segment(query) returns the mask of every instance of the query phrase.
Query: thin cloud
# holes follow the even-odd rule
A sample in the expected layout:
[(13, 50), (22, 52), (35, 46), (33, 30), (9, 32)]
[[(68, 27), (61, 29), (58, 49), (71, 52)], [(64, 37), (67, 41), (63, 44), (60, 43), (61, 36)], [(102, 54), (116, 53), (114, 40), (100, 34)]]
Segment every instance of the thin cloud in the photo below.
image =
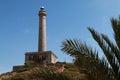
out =
[(22, 32), (25, 34), (30, 34), (31, 32), (31, 30), (30, 29), (26, 29)]

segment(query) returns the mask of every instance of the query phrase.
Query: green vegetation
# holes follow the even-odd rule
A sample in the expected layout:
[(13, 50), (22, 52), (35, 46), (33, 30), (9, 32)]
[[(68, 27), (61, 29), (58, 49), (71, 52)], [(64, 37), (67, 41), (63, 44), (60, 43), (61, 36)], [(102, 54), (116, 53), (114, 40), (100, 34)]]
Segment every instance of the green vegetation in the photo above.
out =
[(114, 19), (111, 20), (112, 26), (112, 28), (114, 32), (114, 39), (116, 43), (115, 43), (111, 41), (110, 40), (107, 35), (103, 34), (101, 34), (97, 33), (94, 29), (90, 28), (88, 28), (92, 35), (94, 39), (98, 44), (101, 49), (103, 50), (104, 54), (106, 57), (109, 64), (111, 68), (112, 78), (113, 76), (115, 80), (119, 80), (120, 78), (120, 16), (118, 20)]
[(70, 78), (65, 75), (62, 74), (64, 73), (55, 73), (54, 71), (47, 68), (38, 68), (40, 69), (35, 69), (32, 74), (32, 78), (34, 79), (41, 80), (72, 80)]
[(80, 72), (88, 75), (86, 76), (88, 80), (111, 80), (109, 79), (108, 78), (110, 74), (108, 73), (107, 72), (109, 68), (108, 67), (107, 63), (103, 60), (102, 60), (98, 57), (98, 53), (95, 51), (93, 51), (91, 47), (89, 47), (84, 43), (82, 43), (77, 40), (67, 40), (63, 42), (63, 46), (62, 50), (68, 54), (74, 57), (75, 57), (75, 59), (74, 63), (77, 67), (79, 69), (79, 73)]
[(65, 69), (66, 68), (64, 72), (60, 73), (57, 73), (53, 70), (48, 67), (50, 66), (46, 67), (40, 66), (35, 68), (30, 71), (25, 71), (20, 73), (19, 71), (15, 76), (14, 76), (8, 79), (3, 79), (6, 80), (29, 80), (33, 79), (38, 80), (80, 80), (78, 79), (83, 80), (87, 80), (85, 77), (85, 75), (80, 74), (78, 68), (72, 63), (68, 63), (65, 65)]
[(72, 63), (67, 63), (65, 67), (66, 68), (63, 73), (65, 75), (69, 77), (73, 80), (80, 80), (78, 79), (83, 80), (88, 80), (86, 78), (86, 74), (84, 74), (80, 73), (77, 67)]
[(75, 61), (74, 62), (77, 67), (78, 67), (79, 71), (84, 73), (88, 75), (87, 76), (88, 80), (119, 80), (120, 78), (120, 17), (119, 20), (113, 19), (111, 20), (112, 26), (114, 32), (114, 36), (116, 43), (115, 45), (112, 41), (111, 43), (110, 39), (104, 34), (100, 34), (93, 29), (92, 28), (88, 28), (88, 29), (91, 33), (93, 37), (103, 51), (106, 57), (101, 59), (98, 55), (98, 51), (95, 50), (90, 47), (84, 43), (78, 40), (67, 40), (63, 41), (62, 46), (62, 51), (66, 52), (69, 55), (75, 57)]
[(26, 65), (21, 67), (17, 70), (15, 71), (18, 72), (22, 72), (27, 71), (37, 66), (37, 64), (31, 61), (32, 62), (28, 62), (24, 64)]

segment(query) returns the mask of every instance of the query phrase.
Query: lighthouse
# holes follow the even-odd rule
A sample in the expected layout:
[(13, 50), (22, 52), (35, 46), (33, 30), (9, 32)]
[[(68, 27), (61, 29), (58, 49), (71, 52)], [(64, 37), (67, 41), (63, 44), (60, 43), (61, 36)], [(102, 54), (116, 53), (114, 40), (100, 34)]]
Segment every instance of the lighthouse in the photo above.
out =
[[(57, 61), (58, 57), (51, 51), (47, 51), (46, 48), (46, 15), (47, 15), (45, 10), (44, 7), (41, 7), (39, 13), (38, 12), (39, 20), (39, 24), (38, 22), (39, 26), (39, 28), (38, 32), (39, 30), (38, 35), (38, 51), (34, 52), (26, 52), (25, 55), (25, 64), (30, 63), (28, 62), (32, 63), (30, 62), (34, 63), (33, 62), (40, 65), (45, 64), (51, 64), (49, 63), (55, 64)], [(24, 66), (24, 65), (20, 66), (13, 66), (13, 71), (16, 71), (20, 68)]]
[(36, 63), (41, 64), (56, 63), (58, 57), (51, 51), (47, 51), (46, 48), (46, 18), (47, 14), (43, 6), (40, 8), (39, 14), (38, 12), (39, 20), (39, 24), (38, 22), (39, 27), (38, 30), (39, 28), (38, 32), (39, 30), (38, 35), (38, 51), (36, 52), (26, 52), (25, 55), (25, 63), (32, 61), (34, 61)]
[(46, 14), (47, 16), (45, 9), (44, 11), (44, 7), (42, 6), (38, 14), (39, 18), (39, 28), (38, 41), (38, 52), (46, 51)]

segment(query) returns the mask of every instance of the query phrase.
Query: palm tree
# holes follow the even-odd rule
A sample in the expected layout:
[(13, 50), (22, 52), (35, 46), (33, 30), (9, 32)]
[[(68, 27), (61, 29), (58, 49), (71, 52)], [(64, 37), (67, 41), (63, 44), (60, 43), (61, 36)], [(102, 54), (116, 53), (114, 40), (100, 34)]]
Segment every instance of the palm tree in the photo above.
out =
[(108, 62), (110, 66), (110, 67), (112, 70), (114, 74), (115, 79), (118, 80), (120, 79), (120, 16), (118, 20), (117, 19), (113, 19), (111, 20), (112, 28), (114, 32), (114, 39), (116, 43), (116, 44), (111, 41), (110, 40), (105, 34), (101, 34), (97, 33), (94, 29), (90, 28), (87, 29), (91, 32), (91, 33), (94, 39), (98, 44), (103, 51), (105, 56), (106, 56)]
[(84, 43), (79, 40), (74, 40), (68, 39), (70, 40), (66, 40), (62, 42), (62, 48), (61, 50), (65, 52), (69, 55), (75, 57), (75, 59), (74, 63), (78, 68), (80, 72), (80, 73), (84, 73), (88, 75), (87, 76), (88, 80), (113, 80), (113, 75), (112, 77), (111, 69), (110, 69), (108, 64), (103, 57), (103, 59), (100, 59), (98, 56), (98, 52), (95, 50), (94, 50), (90, 47), (85, 44), (87, 43)]
[(88, 79), (91, 80), (119, 80), (120, 78), (120, 17), (119, 20), (113, 19), (111, 20), (112, 26), (114, 32), (114, 36), (116, 43), (115, 45), (112, 41), (111, 43), (110, 39), (105, 35), (104, 34), (100, 34), (93, 29), (92, 28), (88, 28), (88, 29), (91, 33), (93, 37), (103, 51), (106, 57), (106, 59), (104, 58), (102, 59), (98, 57), (98, 53), (97, 51), (92, 49), (92, 48), (88, 46), (84, 43), (79, 40), (71, 40), (71, 39), (63, 41), (62, 44), (62, 49), (61, 49), (62, 51), (67, 53), (69, 55), (75, 57), (75, 62), (74, 60), (75, 65), (79, 68), (80, 72), (83, 72), (87, 74), (88, 75)]

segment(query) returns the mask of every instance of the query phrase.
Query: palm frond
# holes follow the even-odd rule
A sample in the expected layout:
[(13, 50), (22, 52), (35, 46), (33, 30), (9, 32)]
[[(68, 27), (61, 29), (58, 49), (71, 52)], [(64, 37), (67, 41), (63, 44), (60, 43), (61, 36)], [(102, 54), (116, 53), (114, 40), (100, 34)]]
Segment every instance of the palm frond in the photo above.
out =
[[(79, 55), (77, 54), (81, 52), (82, 51), (78, 51), (81, 49), (78, 49), (82, 46), (81, 45), (77, 40), (73, 40), (69, 39), (71, 40), (66, 40), (62, 42), (62, 49), (61, 50), (67, 53), (71, 56), (74, 56)], [(82, 54), (83, 53), (81, 53), (81, 54)]]
[[(70, 40), (72, 39), (63, 41), (62, 45), (62, 49), (61, 50), (65, 52), (69, 55), (71, 56), (75, 56), (76, 58), (75, 63), (77, 67), (78, 65), (78, 68), (89, 75), (89, 80), (91, 76), (91, 80), (95, 79), (97, 80), (101, 79), (102, 80), (106, 79), (104, 80), (110, 80), (112, 79), (108, 78), (111, 74), (110, 75), (109, 70), (108, 63), (106, 61), (102, 60), (98, 57), (98, 52), (95, 50), (94, 50), (90, 47), (85, 44), (87, 43), (82, 43), (81, 41), (77, 40), (73, 39), (75, 40)], [(104, 76), (104, 79), (100, 78), (100, 77)]]
[(111, 49), (115, 55), (117, 60), (119, 63), (120, 65), (120, 51), (117, 46), (112, 43), (107, 36), (102, 34), (102, 38), (104, 39)]
[(119, 65), (116, 59), (117, 59), (115, 55), (114, 55), (112, 50), (111, 49), (105, 42), (101, 35), (94, 30), (95, 29), (89, 28), (88, 29), (91, 33), (93, 37), (96, 41), (103, 51), (106, 57), (114, 72), (115, 76), (118, 76), (120, 67), (119, 66)]
[(120, 17), (119, 20), (113, 19), (111, 19), (112, 26), (114, 33), (114, 37), (117, 44), (120, 50)]

